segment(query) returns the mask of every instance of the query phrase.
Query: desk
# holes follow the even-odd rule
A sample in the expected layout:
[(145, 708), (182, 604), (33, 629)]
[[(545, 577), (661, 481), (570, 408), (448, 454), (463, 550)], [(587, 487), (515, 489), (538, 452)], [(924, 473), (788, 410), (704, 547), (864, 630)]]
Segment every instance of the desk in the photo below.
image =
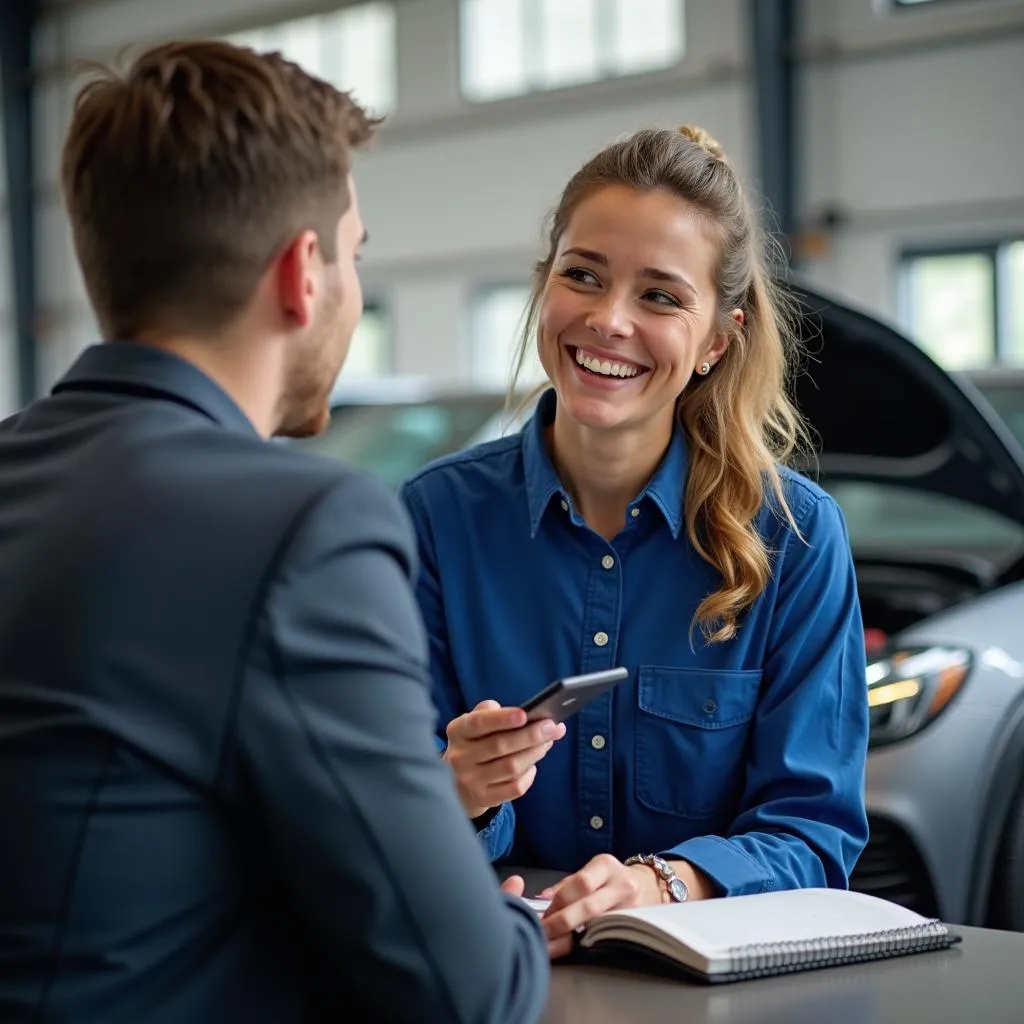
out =
[[(948, 950), (868, 963), (715, 986), (608, 968), (571, 964), (555, 965), (544, 1024), (1024, 1024), (1024, 935), (955, 926), (964, 942)], [(534, 893), (551, 881), (550, 875), (527, 871), (528, 893)]]

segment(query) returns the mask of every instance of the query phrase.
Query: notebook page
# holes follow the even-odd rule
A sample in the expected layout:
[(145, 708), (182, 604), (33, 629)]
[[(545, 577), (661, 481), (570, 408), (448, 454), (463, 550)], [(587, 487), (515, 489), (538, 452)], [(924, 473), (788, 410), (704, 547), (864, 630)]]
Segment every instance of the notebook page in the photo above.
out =
[(710, 960), (723, 956), (729, 948), (754, 944), (770, 944), (854, 935), (910, 927), (924, 923), (926, 919), (897, 905), (862, 894), (842, 890), (806, 889), (633, 909), (612, 913), (595, 921), (591, 928), (598, 930), (599, 921), (606, 920), (611, 927), (613, 918), (648, 922)]

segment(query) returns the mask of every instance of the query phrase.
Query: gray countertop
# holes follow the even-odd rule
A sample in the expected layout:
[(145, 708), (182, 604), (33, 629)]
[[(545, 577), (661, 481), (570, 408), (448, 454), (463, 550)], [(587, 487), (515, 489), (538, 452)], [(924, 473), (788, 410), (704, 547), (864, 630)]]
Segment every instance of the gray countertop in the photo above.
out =
[[(1024, 1024), (1024, 935), (953, 926), (964, 941), (949, 950), (716, 986), (644, 972), (572, 963), (555, 964), (544, 1024), (793, 1024)], [(559, 876), (533, 870), (526, 872), (528, 896)]]

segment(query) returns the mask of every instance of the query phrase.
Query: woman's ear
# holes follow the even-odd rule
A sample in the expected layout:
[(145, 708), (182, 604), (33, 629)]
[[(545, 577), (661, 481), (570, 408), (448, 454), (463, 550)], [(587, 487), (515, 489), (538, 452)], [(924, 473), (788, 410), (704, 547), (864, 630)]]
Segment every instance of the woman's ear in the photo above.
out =
[[(732, 341), (732, 331), (722, 330), (714, 334), (698, 365), (704, 361), (708, 362), (712, 367), (721, 359)], [(743, 310), (738, 308), (729, 313), (732, 320), (741, 328), (745, 321)]]

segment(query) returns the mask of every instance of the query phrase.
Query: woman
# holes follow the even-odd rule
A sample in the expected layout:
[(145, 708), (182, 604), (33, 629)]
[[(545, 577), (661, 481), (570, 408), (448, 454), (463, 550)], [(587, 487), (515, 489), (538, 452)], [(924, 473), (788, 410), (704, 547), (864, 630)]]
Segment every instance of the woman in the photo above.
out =
[[(863, 630), (845, 524), (833, 499), (782, 464), (806, 437), (785, 390), (792, 334), (770, 279), (752, 212), (719, 145), (698, 128), (642, 131), (603, 150), (570, 179), (554, 216), (547, 257), (536, 267), (530, 315), (517, 363), (533, 342), (551, 384), (522, 432), (443, 460), (422, 471), (402, 488), (422, 549), (418, 595), (430, 638), (435, 697), (445, 729), (444, 749), (464, 804), (492, 859), (568, 871), (543, 919), (553, 957), (569, 951), (574, 930), (610, 908), (809, 886), (844, 887), (868, 834), (863, 798), (867, 719)], [(620, 665), (631, 678), (563, 724), (526, 723), (519, 705), (552, 679)]]

